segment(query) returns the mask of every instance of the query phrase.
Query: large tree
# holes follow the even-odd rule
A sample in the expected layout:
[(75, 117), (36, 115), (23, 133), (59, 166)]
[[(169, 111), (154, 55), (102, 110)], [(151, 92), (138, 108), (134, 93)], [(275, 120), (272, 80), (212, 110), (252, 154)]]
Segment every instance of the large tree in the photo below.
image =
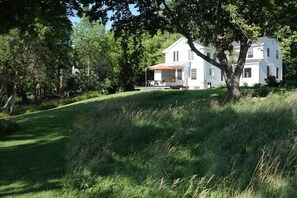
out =
[[(264, 36), (274, 37), (280, 36), (279, 32), (288, 33), (295, 33), (296, 25), (294, 22), (297, 18), (297, 1), (275, 0), (260, 1), (258, 0), (207, 0), (209, 1), (201, 0), (104, 0), (100, 1), (90, 0), (80, 0), (80, 2), (91, 7), (89, 13), (92, 19), (105, 23), (109, 19), (113, 21), (113, 26), (116, 31), (127, 30), (131, 31), (136, 30), (146, 30), (152, 33), (156, 33), (158, 29), (179, 33), (188, 39), (188, 44), (195, 53), (202, 58), (222, 70), (224, 75), (228, 90), (230, 96), (239, 96), (239, 82), (244, 66), (248, 50), (252, 43), (257, 41), (257, 37)], [(215, 54), (219, 61), (219, 63), (199, 51), (194, 44), (195, 39), (199, 39), (204, 45), (211, 45)], [(231, 57), (233, 53), (232, 41), (240, 42), (240, 50), (235, 61)]]
[(21, 0), (19, 1), (11, 0), (0, 1), (0, 41), (1, 45), (0, 50), (0, 101), (8, 112), (12, 113), (17, 94), (25, 100), (28, 92), (33, 93), (35, 102), (39, 101), (42, 94), (46, 96), (46, 90), (55, 91), (60, 90), (62, 71), (69, 67), (68, 53), (70, 49), (70, 37), (71, 23), (68, 17), (71, 11), (72, 4), (73, 0), (65, 1), (54, 0), (46, 1), (29, 1)]
[(35, 23), (37, 17), (38, 18), (44, 21), (57, 22), (57, 23), (70, 21), (67, 17), (62, 17), (65, 16), (72, 15), (74, 10), (78, 5), (76, 0), (62, 0), (64, 1), (56, 0), (42, 0), (38, 1), (34, 0), (0, 0), (0, 33), (4, 33), (9, 31), (10, 29), (19, 28), (22, 30), (28, 30), (31, 26), (31, 25)]
[(113, 59), (110, 54), (111, 50), (113, 36), (105, 30), (105, 27), (96, 23), (91, 23), (88, 18), (84, 16), (81, 20), (73, 29), (72, 39), (73, 47), (74, 58), (76, 62), (75, 66), (82, 71), (81, 75), (88, 77), (95, 75), (99, 82), (103, 82), (106, 78), (110, 78), (112, 72), (113, 66)]

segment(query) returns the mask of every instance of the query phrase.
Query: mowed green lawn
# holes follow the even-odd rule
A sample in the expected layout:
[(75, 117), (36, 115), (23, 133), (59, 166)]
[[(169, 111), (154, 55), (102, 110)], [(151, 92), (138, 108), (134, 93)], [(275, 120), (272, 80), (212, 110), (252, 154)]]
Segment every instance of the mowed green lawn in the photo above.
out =
[(103, 100), (135, 94), (135, 93), (123, 93), (115, 95), (104, 96), (83, 101), (58, 108), (14, 117), (13, 119), (20, 125), (21, 130), (15, 134), (5, 138), (0, 139), (0, 197), (61, 197), (63, 190), (63, 178), (65, 171), (65, 157), (64, 153), (67, 139), (72, 129), (74, 123), (78, 116), (88, 113), (96, 109)]

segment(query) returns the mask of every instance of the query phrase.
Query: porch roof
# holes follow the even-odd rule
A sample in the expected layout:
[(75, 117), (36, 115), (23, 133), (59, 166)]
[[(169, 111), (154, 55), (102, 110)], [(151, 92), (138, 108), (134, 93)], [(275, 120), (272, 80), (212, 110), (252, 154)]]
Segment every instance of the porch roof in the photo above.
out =
[(176, 68), (172, 67), (163, 65), (159, 65), (155, 66), (149, 67), (150, 70), (173, 70)]
[(191, 62), (178, 62), (176, 63), (163, 63), (155, 65), (148, 67), (146, 67), (150, 70), (173, 70), (177, 68), (182, 68), (190, 65), (188, 64)]

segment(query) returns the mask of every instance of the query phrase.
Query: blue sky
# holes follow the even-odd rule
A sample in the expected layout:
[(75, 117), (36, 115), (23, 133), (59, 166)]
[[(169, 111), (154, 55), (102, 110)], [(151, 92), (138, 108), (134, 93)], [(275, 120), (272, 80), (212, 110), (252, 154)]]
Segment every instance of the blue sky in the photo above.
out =
[[(76, 16), (72, 17), (70, 17), (70, 19), (73, 25), (75, 25), (75, 24), (80, 22), (80, 18)], [(138, 12), (137, 11), (135, 7), (134, 9), (134, 4), (133, 4), (129, 6), (131, 11), (132, 11), (133, 16), (134, 15), (137, 15)], [(111, 28), (111, 24), (113, 23), (109, 22), (106, 24), (106, 30), (112, 29)], [(112, 13), (111, 11), (109, 15), (109, 18)]]
[[(80, 18), (76, 16), (77, 17), (69, 17), (73, 25), (73, 26), (78, 23), (80, 22)], [(108, 30), (111, 29), (111, 22), (108, 22), (106, 25), (106, 29)]]

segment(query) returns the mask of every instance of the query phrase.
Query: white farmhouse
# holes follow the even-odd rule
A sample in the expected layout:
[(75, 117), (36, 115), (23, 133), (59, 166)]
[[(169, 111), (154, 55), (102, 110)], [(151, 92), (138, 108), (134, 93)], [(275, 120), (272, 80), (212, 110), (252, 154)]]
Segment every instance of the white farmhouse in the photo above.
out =
[[(182, 37), (162, 52), (165, 54), (165, 63), (159, 64), (149, 67), (150, 70), (154, 70), (154, 81), (149, 82), (150, 85), (169, 86), (186, 87), (190, 89), (201, 89), (225, 84), (224, 78), (221, 70), (218, 68), (207, 62), (192, 51), (187, 43), (187, 39)], [(252, 86), (257, 83), (266, 84), (265, 79), (270, 75), (275, 76), (278, 81), (282, 80), (282, 72), (283, 70), (281, 57), (279, 56), (280, 46), (276, 39), (261, 37), (258, 41), (251, 46), (248, 52), (246, 61), (240, 83), (241, 86)], [(211, 47), (203, 46), (199, 41), (195, 41), (195, 46), (199, 51), (208, 56), (217, 60), (213, 52)], [(240, 43), (233, 42), (235, 53), (239, 51)], [(233, 57), (235, 61), (238, 57)]]

